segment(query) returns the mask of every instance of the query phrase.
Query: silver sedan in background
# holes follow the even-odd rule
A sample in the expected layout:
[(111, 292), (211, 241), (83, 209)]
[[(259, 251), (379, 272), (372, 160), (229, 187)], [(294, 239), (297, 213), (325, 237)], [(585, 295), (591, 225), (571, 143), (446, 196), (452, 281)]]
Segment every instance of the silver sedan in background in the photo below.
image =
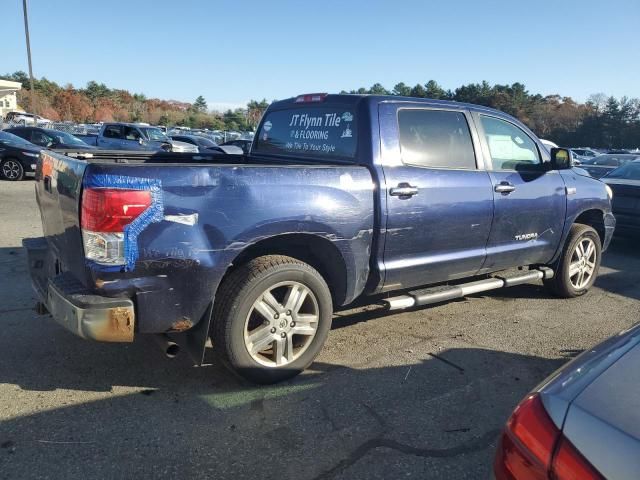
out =
[(508, 421), (500, 440), (494, 465), (496, 480), (558, 480), (581, 479), (637, 480), (640, 476), (640, 324), (583, 353), (548, 378), (520, 403)]

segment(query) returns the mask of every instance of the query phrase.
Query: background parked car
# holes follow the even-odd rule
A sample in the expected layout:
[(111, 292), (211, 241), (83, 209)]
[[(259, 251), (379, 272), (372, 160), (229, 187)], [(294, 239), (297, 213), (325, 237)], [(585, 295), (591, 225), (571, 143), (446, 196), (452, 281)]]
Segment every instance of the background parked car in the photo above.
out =
[(606, 154), (590, 159), (585, 159), (580, 162), (580, 168), (585, 169), (593, 178), (600, 178), (619, 167), (624, 165), (640, 157), (639, 155), (629, 154)]
[(22, 123), (26, 125), (42, 125), (51, 123), (51, 120), (45, 118), (38, 115), (24, 112), (13, 111), (7, 113), (5, 117), (6, 122), (18, 123)]
[(101, 149), (114, 150), (143, 151), (159, 151), (161, 150), (179, 152), (197, 153), (197, 148), (187, 143), (174, 142), (158, 128), (140, 124), (122, 123), (107, 123), (102, 126), (97, 136), (93, 135), (85, 135), (81, 136), (82, 140), (91, 145), (94, 145)]
[(0, 171), (4, 179), (14, 181), (21, 180), (27, 175), (33, 175), (34, 173), (41, 148), (17, 136), (5, 131), (0, 131)]
[(37, 127), (15, 127), (4, 130), (41, 147), (54, 150), (67, 149), (95, 149), (95, 147), (89, 145), (75, 136), (65, 132), (61, 131)]
[(611, 172), (602, 179), (613, 191), (612, 209), (617, 221), (616, 233), (632, 235), (640, 235), (640, 160), (635, 160)]
[(171, 145), (171, 151), (178, 153), (199, 153), (198, 147), (190, 143), (172, 140)]
[(607, 151), (608, 154), (627, 154), (631, 153), (629, 150), (625, 149), (612, 149)]
[(250, 151), (252, 140), (240, 139), (236, 140), (233, 140), (225, 142), (220, 145), (225, 146), (236, 146), (241, 148), (244, 154), (248, 154)]
[(601, 155), (601, 153), (594, 150), (590, 148), (571, 148), (572, 152), (576, 155), (580, 157), (591, 158)]
[(558, 145), (555, 143), (549, 140), (544, 139), (540, 139), (541, 142), (550, 152), (551, 148), (558, 148)]
[(626, 331), (585, 352), (550, 377), (520, 403), (508, 421), (498, 446), (494, 467), (496, 480), (563, 479), (617, 479), (626, 480), (637, 479), (640, 471), (640, 342), (640, 325)]
[(190, 144), (195, 146), (200, 153), (203, 153), (207, 151), (219, 151), (218, 145), (212, 140), (208, 138), (202, 136), (196, 135), (171, 135), (171, 140)]

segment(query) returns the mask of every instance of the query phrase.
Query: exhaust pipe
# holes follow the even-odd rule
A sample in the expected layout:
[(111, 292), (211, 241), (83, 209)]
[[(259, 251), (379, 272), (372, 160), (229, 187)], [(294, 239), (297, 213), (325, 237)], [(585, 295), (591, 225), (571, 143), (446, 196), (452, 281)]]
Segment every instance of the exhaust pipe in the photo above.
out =
[(157, 334), (153, 336), (157, 343), (168, 358), (175, 358), (180, 351), (180, 346), (176, 342), (172, 341), (170, 337), (166, 334)]

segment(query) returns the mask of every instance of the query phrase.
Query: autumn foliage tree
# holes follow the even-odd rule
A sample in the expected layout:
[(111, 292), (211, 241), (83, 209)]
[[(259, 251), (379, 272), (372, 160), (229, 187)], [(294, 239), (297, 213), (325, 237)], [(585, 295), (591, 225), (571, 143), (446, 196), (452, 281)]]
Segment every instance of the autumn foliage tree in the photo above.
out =
[[(625, 97), (618, 99), (601, 94), (592, 95), (584, 104), (568, 96), (531, 94), (522, 83), (492, 85), (486, 81), (462, 85), (453, 90), (444, 88), (433, 79), (412, 86), (403, 82), (397, 83), (391, 90), (377, 82), (368, 88), (361, 87), (346, 93), (410, 96), (424, 98), (441, 99), (478, 104), (502, 110), (520, 119), (542, 138), (547, 138), (563, 145), (580, 145), (611, 148), (640, 147), (640, 100)], [(91, 81), (83, 88), (75, 88), (70, 85), (63, 87), (45, 78), (34, 79), (35, 105), (31, 104), (32, 100), (28, 76), (22, 71), (0, 77), (19, 82), (24, 86), (18, 93), (18, 102), (26, 111), (33, 111), (53, 120), (68, 120), (78, 122), (137, 121), (163, 125), (180, 125), (192, 127), (225, 130), (254, 130), (268, 105), (267, 99), (250, 101), (246, 107), (220, 112), (209, 111), (204, 96), (198, 96), (193, 103), (149, 98), (142, 94), (120, 89), (112, 89), (103, 83)]]

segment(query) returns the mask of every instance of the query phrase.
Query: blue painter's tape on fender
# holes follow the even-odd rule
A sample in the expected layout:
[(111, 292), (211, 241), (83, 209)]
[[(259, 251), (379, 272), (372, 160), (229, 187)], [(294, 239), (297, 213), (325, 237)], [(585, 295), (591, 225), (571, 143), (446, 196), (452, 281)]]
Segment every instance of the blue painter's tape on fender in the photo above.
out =
[[(164, 217), (164, 209), (161, 182), (160, 180), (136, 177), (116, 175), (92, 175), (85, 178), (83, 182), (83, 188), (114, 188), (138, 190), (147, 190), (151, 192), (152, 203), (150, 207), (148, 208), (131, 223), (124, 228), (124, 245), (125, 271), (132, 271), (139, 256), (139, 252), (137, 240), (141, 232), (150, 224), (162, 221)], [(104, 266), (99, 266), (104, 270)], [(108, 270), (113, 267), (107, 267)]]

